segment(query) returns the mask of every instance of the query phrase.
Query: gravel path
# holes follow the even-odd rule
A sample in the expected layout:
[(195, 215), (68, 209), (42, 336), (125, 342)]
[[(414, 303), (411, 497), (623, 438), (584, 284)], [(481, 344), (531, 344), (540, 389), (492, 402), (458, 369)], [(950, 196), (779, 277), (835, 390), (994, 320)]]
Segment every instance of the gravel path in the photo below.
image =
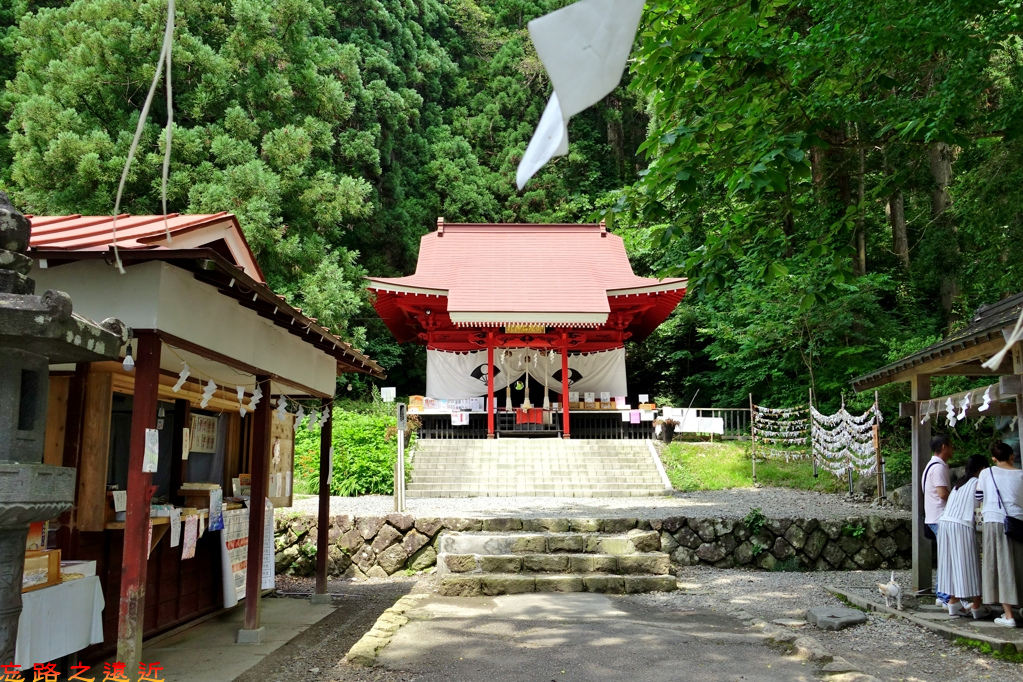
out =
[[(514, 516), (522, 518), (557, 517), (606, 517), (657, 518), (671, 515), (731, 518), (743, 518), (756, 506), (769, 518), (792, 517), (826, 519), (842, 519), (852, 516), (878, 515), (884, 517), (908, 517), (908, 512), (890, 507), (873, 507), (869, 504), (848, 501), (844, 495), (764, 487), (686, 493), (644, 498), (564, 498), (542, 497), (500, 497), (407, 499), (407, 512), (418, 517), (487, 517)], [(393, 497), (372, 495), (360, 497), (331, 497), (331, 515), (375, 516), (394, 512)], [(300, 497), (296, 496), (293, 507), (284, 511), (317, 514), (318, 502), (316, 496)]]
[[(866, 624), (838, 632), (822, 631), (807, 625), (807, 633), (818, 640), (835, 655), (843, 657), (860, 670), (884, 680), (938, 680), (950, 682), (972, 682), (978, 679), (1013, 682), (1023, 679), (1023, 664), (1005, 662), (969, 649), (957, 647), (937, 635), (897, 618), (871, 613)], [(692, 567), (680, 570), (679, 580), (684, 590), (677, 593), (644, 595), (639, 598), (646, 603), (679, 611), (697, 608), (716, 610), (727, 604), (739, 605), (750, 614), (768, 621), (779, 618), (802, 618), (806, 608), (822, 605), (839, 605), (838, 600), (824, 590), (822, 585), (861, 587), (870, 587), (879, 582), (888, 582), (889, 571), (864, 572), (789, 573), (759, 572)], [(905, 586), (910, 582), (909, 572), (896, 572), (896, 580)]]

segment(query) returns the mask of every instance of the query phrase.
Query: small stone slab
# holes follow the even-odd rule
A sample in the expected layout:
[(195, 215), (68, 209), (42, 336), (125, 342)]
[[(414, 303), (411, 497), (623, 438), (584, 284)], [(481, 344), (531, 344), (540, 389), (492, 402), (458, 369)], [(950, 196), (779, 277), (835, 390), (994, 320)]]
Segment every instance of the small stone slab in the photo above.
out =
[(841, 657), (835, 657), (832, 661), (824, 666), (822, 670), (826, 673), (838, 673), (859, 672), (856, 668), (845, 659)]
[(772, 623), (780, 626), (792, 628), (801, 628), (807, 625), (806, 620), (790, 619), (782, 618), (773, 620)]
[(867, 622), (867, 617), (864, 612), (850, 608), (838, 606), (829, 606), (825, 607), (815, 607), (807, 610), (806, 621), (824, 630), (841, 630), (849, 627)]

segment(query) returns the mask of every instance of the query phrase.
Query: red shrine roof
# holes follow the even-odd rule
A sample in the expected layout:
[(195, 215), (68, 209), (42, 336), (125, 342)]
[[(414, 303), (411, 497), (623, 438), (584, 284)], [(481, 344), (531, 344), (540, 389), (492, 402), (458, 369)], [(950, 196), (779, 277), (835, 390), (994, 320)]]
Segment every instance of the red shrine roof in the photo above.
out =
[[(400, 342), (422, 336), (419, 332), (447, 327), (494, 327), (510, 324), (537, 324), (565, 328), (599, 328), (618, 321), (618, 331), (623, 331), (620, 317), (613, 315), (628, 297), (640, 296), (650, 301), (641, 312), (634, 310), (627, 324), (631, 337), (649, 335), (672, 311), (685, 294), (687, 279), (650, 279), (634, 275), (621, 238), (608, 232), (602, 224), (446, 224), (440, 218), (437, 231), (422, 236), (416, 272), (411, 276), (395, 278), (370, 277), (368, 287), (376, 293), (376, 309)], [(442, 316), (427, 322), (418, 320), (407, 304), (414, 298), (419, 308), (433, 298), (431, 314)], [(633, 297), (628, 308), (635, 308), (639, 300)]]
[[(117, 247), (126, 250), (148, 250), (185, 249), (210, 246), (259, 282), (265, 283), (265, 279), (251, 251), (235, 216), (226, 212), (212, 214), (167, 214), (165, 223), (164, 215), (118, 215), (116, 222)], [(108, 251), (114, 243), (113, 235), (114, 219), (110, 216), (83, 216), (78, 214), (63, 216), (28, 216), (32, 226), (30, 247), (40, 250)]]

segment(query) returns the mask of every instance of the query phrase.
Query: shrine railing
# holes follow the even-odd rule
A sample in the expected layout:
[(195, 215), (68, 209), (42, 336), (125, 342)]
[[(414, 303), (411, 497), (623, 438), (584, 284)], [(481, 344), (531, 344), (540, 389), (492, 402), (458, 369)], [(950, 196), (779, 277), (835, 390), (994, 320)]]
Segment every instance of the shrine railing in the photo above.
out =
[(724, 422), (724, 440), (741, 440), (750, 438), (750, 410), (746, 408), (697, 408), (697, 416), (722, 418)]

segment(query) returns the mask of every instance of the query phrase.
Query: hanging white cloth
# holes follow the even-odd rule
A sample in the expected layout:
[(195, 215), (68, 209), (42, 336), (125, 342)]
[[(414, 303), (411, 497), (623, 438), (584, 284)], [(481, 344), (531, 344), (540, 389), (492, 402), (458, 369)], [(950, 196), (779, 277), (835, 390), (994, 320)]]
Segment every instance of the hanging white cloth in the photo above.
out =
[[(456, 399), (481, 396), (487, 394), (487, 351), (456, 353), (427, 349), (427, 378), (426, 395), (433, 398)], [(581, 354), (569, 354), (569, 391), (597, 393), (608, 392), (616, 396), (628, 395), (624, 347), (612, 350)], [(546, 381), (550, 390), (560, 394), (564, 393), (561, 374), (562, 366), (560, 353), (552, 353), (549, 359), (544, 352), (534, 349), (495, 349), (494, 356), (495, 360), (494, 387), (496, 392), (519, 380), (528, 372), (531, 378), (542, 384)], [(526, 355), (534, 359), (530, 362), (521, 362)], [(506, 353), (505, 362), (501, 364), (501, 356)]]

